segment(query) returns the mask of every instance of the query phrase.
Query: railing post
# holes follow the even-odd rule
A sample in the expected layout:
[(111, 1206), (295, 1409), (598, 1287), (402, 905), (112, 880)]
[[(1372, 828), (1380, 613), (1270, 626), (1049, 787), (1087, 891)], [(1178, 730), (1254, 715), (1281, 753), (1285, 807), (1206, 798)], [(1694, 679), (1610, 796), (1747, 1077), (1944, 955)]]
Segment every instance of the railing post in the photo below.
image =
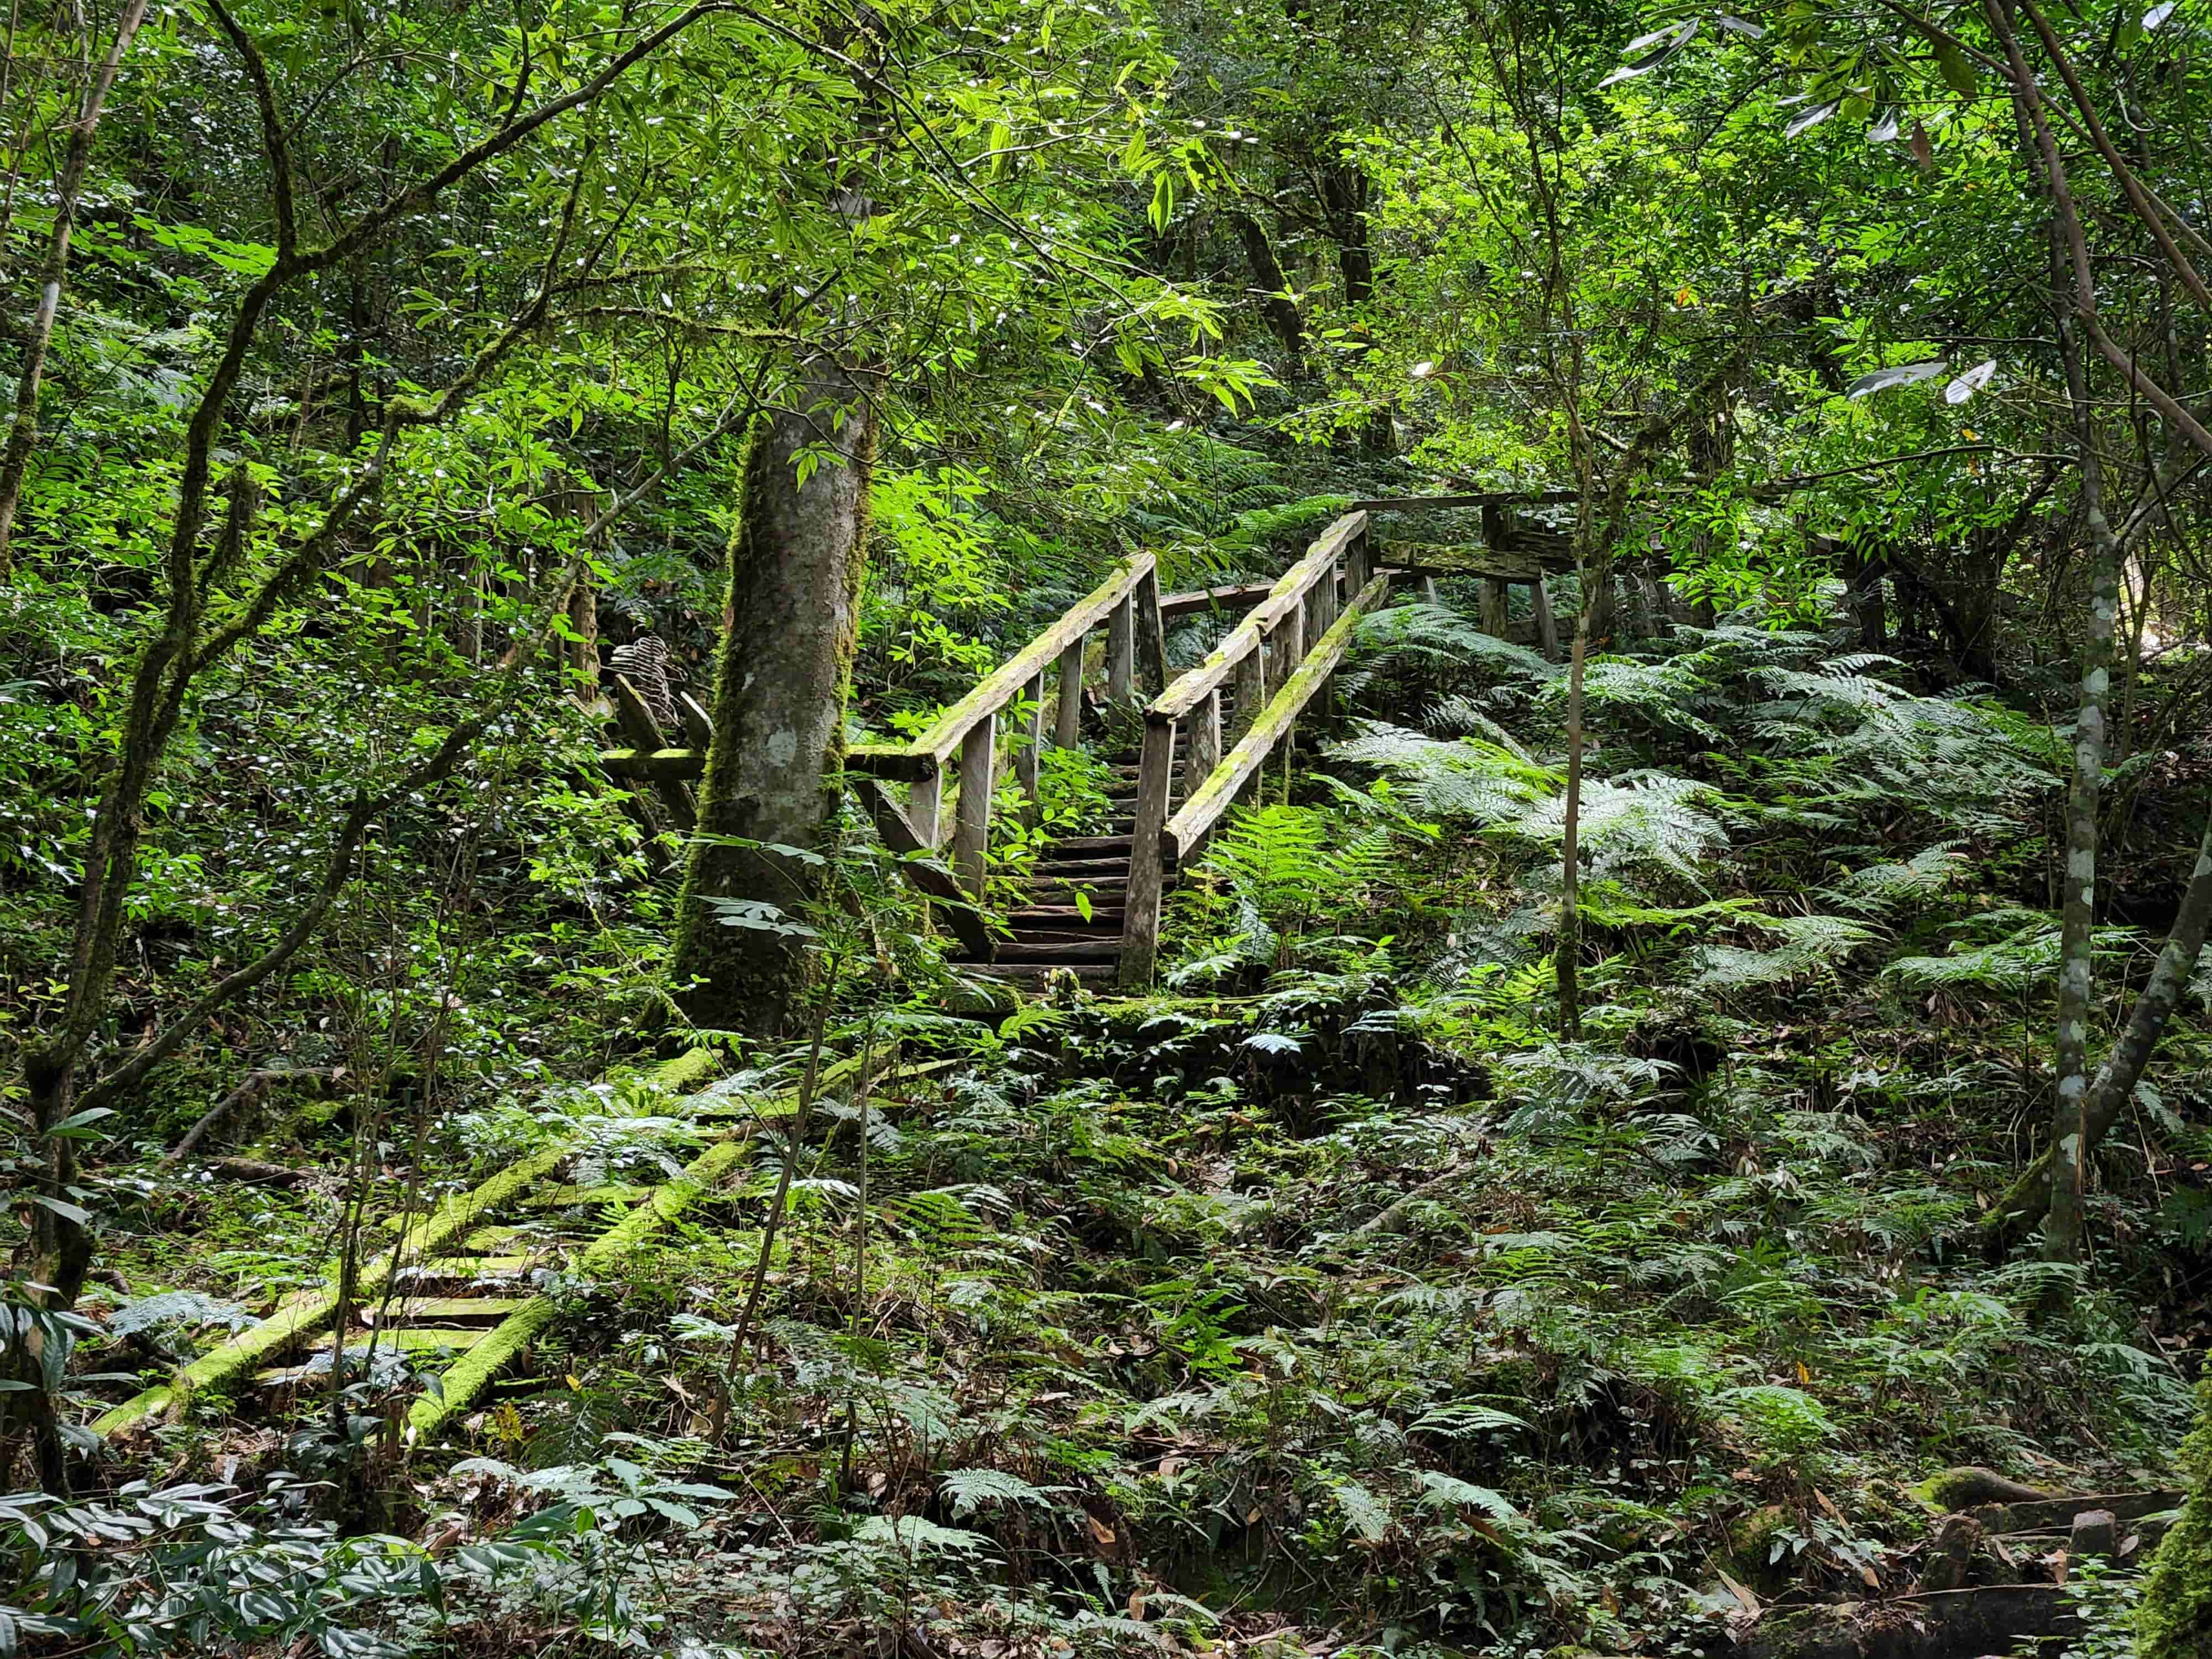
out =
[(1480, 603), (1480, 626), (1483, 632), (1503, 639), (1507, 635), (1509, 613), (1507, 583), (1503, 579), (1486, 577), (1481, 582)]
[(1278, 622), (1269, 639), (1271, 648), (1265, 674), (1266, 695), (1270, 701), (1295, 672), (1304, 657), (1303, 606), (1293, 606)]
[(1363, 528), (1351, 541), (1346, 550), (1344, 602), (1347, 606), (1358, 594), (1364, 590), (1372, 575), (1372, 556), (1367, 532)]
[(1085, 638), (1079, 636), (1061, 653), (1059, 661), (1058, 700), (1054, 728), (1054, 740), (1059, 747), (1073, 748), (1079, 743)]
[(988, 842), (993, 790), (997, 718), (992, 713), (981, 718), (964, 737), (961, 745), (960, 775), (952, 851), (953, 866), (965, 890), (979, 901), (984, 896), (988, 871)]
[(1108, 695), (1110, 701), (1118, 704), (1131, 696), (1133, 679), (1134, 616), (1133, 593), (1124, 596), (1113, 611), (1109, 618), (1108, 652)]
[(1164, 619), (1161, 614), (1158, 567), (1155, 563), (1139, 580), (1133, 593), (1135, 647), (1144, 677), (1145, 690), (1154, 696), (1164, 691), (1167, 684)]
[(939, 820), (943, 786), (943, 770), (940, 766), (927, 779), (911, 784), (906, 815), (923, 848), (933, 849), (939, 842)]
[(1039, 750), (1042, 742), (1044, 679), (1042, 672), (1025, 686), (1021, 700), (1026, 706), (1013, 734), (1015, 774), (1025, 798), (1024, 819), (1032, 828), (1038, 820), (1040, 809), (1038, 792)]
[(1559, 653), (1559, 635), (1541, 571), (1531, 586), (1531, 589), (1537, 639), (1540, 649), (1547, 659), (1556, 659)]
[(1120, 971), (1121, 988), (1135, 991), (1150, 988), (1156, 960), (1164, 889), (1163, 832), (1168, 816), (1168, 800), (1173, 767), (1176, 724), (1172, 719), (1147, 719), (1141, 753)]
[(1220, 690), (1217, 686), (1194, 712), (1187, 753), (1184, 797), (1188, 800), (1218, 766), (1223, 754)]
[(1252, 649), (1235, 665), (1232, 681), (1237, 702), (1234, 732), (1239, 738), (1258, 716), (1267, 702), (1261, 647), (1256, 641)]

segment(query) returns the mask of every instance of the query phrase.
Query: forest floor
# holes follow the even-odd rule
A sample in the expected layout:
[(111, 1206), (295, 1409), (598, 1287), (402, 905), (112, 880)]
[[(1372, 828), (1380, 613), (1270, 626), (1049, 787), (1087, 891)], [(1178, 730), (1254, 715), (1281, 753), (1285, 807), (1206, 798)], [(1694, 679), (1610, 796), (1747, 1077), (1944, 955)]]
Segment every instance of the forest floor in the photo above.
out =
[[(1849, 1004), (1819, 1023), (1739, 1030), (1726, 1066), (1660, 1022), (1608, 1031), (1609, 1060), (1531, 1094), (1527, 1050), (1443, 1054), (1390, 1034), (1389, 982), (1376, 976), (1338, 993), (1029, 1007), (961, 1070), (885, 1085), (872, 1104), (866, 1174), (849, 1107), (803, 1167), (793, 1226), (774, 1251), (764, 1334), (717, 1407), (770, 1180), (758, 1166), (613, 1283), (558, 1283), (565, 1316), (447, 1448), (375, 1453), (380, 1527), (423, 1539), (488, 1538), (555, 1498), (627, 1511), (580, 1552), (520, 1568), (447, 1636), (465, 1650), (520, 1634), (744, 1651), (1007, 1656), (1105, 1650), (1541, 1652), (1565, 1642), (1616, 1653), (1721, 1653), (1767, 1604), (1906, 1591), (1926, 1575), (1930, 1509), (1914, 1490), (1949, 1465), (1988, 1464), (2048, 1489), (2086, 1492), (2166, 1486), (2188, 1394), (2166, 1350), (2202, 1340), (2206, 1307), (2084, 1295), (2053, 1315), (2040, 1265), (1962, 1255), (1943, 1243), (1971, 1214), (2023, 1109), (1986, 1085), (2008, 1062), (2002, 1028), (1932, 1006), (1921, 1030)], [(337, 1195), (328, 1178), (301, 1187), (167, 1184), (112, 1256), (126, 1281), (255, 1304), (316, 1272), (316, 1253), (271, 1246), (326, 1234)], [(204, 1397), (154, 1443), (163, 1478), (250, 1481), (297, 1455), (316, 1403), (235, 1414)], [(650, 1161), (690, 1145), (680, 1104), (644, 1099), (627, 1157)], [(474, 1125), (484, 1169), (515, 1156), (525, 1118)], [(2063, 1538), (2033, 1540), (2016, 1579), (2063, 1577)], [(2076, 1590), (2109, 1625), (2127, 1589), (2077, 1570)], [(255, 1156), (281, 1155), (299, 1120), (269, 1126)], [(871, 1192), (865, 1244), (852, 1199)]]

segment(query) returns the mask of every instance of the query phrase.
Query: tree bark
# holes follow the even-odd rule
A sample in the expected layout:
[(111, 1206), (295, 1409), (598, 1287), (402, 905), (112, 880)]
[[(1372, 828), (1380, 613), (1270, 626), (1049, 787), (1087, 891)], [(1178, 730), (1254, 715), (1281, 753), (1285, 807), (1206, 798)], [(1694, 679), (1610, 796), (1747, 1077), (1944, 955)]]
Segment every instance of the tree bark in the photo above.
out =
[(804, 978), (798, 939), (769, 927), (725, 925), (723, 900), (769, 905), (794, 921), (819, 889), (819, 866), (767, 849), (773, 845), (815, 851), (823, 845), (836, 812), (845, 747), (843, 721), (855, 647), (876, 419), (866, 390), (853, 370), (819, 358), (804, 371), (799, 409), (775, 411), (757, 433), (748, 451), (729, 557), (729, 589), (707, 764), (699, 797), (699, 833), (678, 908), (675, 971), (687, 1013), (702, 1026), (776, 1036)]
[[(2069, 1118), (2071, 1131), (2081, 1137), (2077, 1164), (2082, 1164), (2120, 1117), (2187, 987), (2212, 925), (2212, 817), (2209, 816), (2192, 876), (2151, 977), (2137, 998), (2130, 1022), (2108, 1053)], [(1992, 1209), (1984, 1226), (1999, 1238), (2045, 1218), (2052, 1198), (2053, 1155), (2048, 1148)]]
[(1555, 969), (1562, 1037), (1578, 1042), (1581, 1035), (1578, 970), (1582, 938), (1579, 904), (1578, 834), (1583, 751), (1583, 665), (1588, 635), (1587, 607), (1578, 619), (1571, 648), (1567, 721), (1568, 760), (1563, 834), (1563, 886)]
[(1297, 303), (1289, 296), (1290, 284), (1264, 227), (1255, 215), (1241, 212), (1232, 216), (1251, 270), (1261, 313), (1284, 348), (1285, 375), (1296, 375), (1302, 366), (1303, 320)]
[(57, 190), (53, 225), (46, 260), (39, 276), (40, 295), (18, 381), (15, 416), (4, 451), (0, 453), (0, 580), (7, 576), (12, 566), (12, 529), (29, 460), (38, 436), (37, 413), (43, 366), (55, 326), (61, 291), (66, 275), (74, 224), (94, 134), (120, 64), (143, 21), (148, 0), (127, 0), (111, 50), (88, 89), (80, 115), (72, 130)]

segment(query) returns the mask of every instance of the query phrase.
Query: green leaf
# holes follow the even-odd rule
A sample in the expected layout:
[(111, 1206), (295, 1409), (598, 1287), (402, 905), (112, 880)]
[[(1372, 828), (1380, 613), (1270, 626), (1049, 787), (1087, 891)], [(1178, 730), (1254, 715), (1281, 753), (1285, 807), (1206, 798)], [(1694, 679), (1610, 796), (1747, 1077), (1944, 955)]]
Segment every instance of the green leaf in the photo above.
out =
[(1978, 78), (1972, 63), (1957, 41), (1946, 39), (1936, 42), (1935, 54), (1938, 68), (1945, 82), (1962, 97), (1972, 97), (1978, 89)]

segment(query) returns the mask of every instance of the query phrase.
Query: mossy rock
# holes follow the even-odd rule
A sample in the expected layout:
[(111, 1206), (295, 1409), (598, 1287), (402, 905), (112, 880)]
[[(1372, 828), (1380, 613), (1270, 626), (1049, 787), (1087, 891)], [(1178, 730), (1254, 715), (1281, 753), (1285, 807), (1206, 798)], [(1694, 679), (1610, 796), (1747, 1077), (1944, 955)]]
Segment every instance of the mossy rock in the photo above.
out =
[(1794, 1575), (1795, 1557), (1786, 1550), (1779, 1559), (1772, 1559), (1772, 1547), (1776, 1535), (1794, 1528), (1794, 1517), (1785, 1507), (1770, 1503), (1732, 1522), (1728, 1529), (1728, 1549), (1721, 1563), (1731, 1576), (1762, 1592), (1775, 1592), (1788, 1583)]

